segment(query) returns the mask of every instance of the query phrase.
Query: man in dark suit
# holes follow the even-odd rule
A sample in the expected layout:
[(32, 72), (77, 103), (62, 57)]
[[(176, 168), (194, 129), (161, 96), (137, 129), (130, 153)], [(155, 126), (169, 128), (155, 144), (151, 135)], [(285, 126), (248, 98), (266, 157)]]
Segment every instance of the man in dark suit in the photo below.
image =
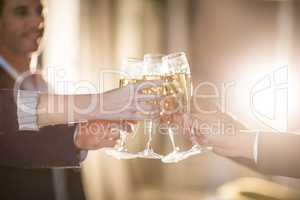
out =
[[(55, 199), (55, 190), (51, 167), (78, 167), (85, 157), (82, 150), (94, 148), (110, 147), (115, 145), (116, 140), (96, 145), (85, 141), (92, 141), (96, 136), (92, 134), (80, 133), (75, 134), (76, 125), (70, 126), (62, 125), (45, 127), (36, 132), (32, 131), (19, 131), (17, 122), (13, 122), (8, 120), (17, 118), (16, 106), (12, 106), (14, 101), (13, 96), (9, 90), (3, 90), (1, 94), (8, 98), (0, 98), (0, 190), (0, 199), (4, 200), (9, 199), (47, 199), (51, 200)], [(38, 50), (40, 41), (43, 34), (44, 25), (43, 6), (40, 0), (0, 0), (0, 89), (13, 89), (19, 74), (29, 70), (32, 53)], [(80, 179), (80, 174), (71, 170), (66, 171), (67, 179), (70, 183), (69, 197), (72, 199), (83, 199), (84, 197)], [(47, 91), (47, 85), (41, 76), (33, 74), (23, 81), (19, 89), (26, 90), (32, 90)]]
[[(105, 147), (113, 147), (119, 137), (104, 126), (110, 122), (99, 121), (89, 122), (90, 126), (104, 127), (105, 129), (93, 130), (86, 125), (81, 126), (77, 129), (73, 126), (58, 125), (52, 126), (47, 126), (37, 131), (19, 131), (17, 111), (17, 105), (14, 99), (14, 90), (0, 90), (0, 185), (0, 199), (54, 199), (54, 183), (62, 184), (62, 182), (56, 182), (52, 179), (59, 176), (52, 176), (51, 168), (58, 167), (62, 168), (79, 167), (81, 161), (83, 161), (86, 155), (83, 150), (90, 150), (99, 149)], [(68, 184), (67, 191), (71, 199), (84, 199), (79, 173), (69, 169), (65, 171)], [(56, 168), (55, 174), (62, 173)]]

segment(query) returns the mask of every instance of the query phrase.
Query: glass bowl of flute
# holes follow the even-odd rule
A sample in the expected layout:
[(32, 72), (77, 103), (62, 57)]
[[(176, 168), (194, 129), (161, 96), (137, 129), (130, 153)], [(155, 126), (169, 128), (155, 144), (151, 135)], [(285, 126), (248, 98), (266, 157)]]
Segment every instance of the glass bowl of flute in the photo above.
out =
[(203, 153), (202, 147), (197, 143), (196, 136), (193, 129), (187, 131), (183, 121), (183, 116), (191, 114), (191, 101), (193, 89), (192, 85), (190, 68), (186, 54), (182, 52), (167, 55), (157, 54), (146, 54), (143, 59), (126, 58), (123, 63), (122, 68), (129, 76), (120, 78), (120, 87), (124, 87), (129, 83), (136, 83), (144, 81), (160, 80), (164, 83), (159, 87), (151, 87), (143, 89), (142, 92), (148, 94), (158, 94), (162, 96), (162, 101), (148, 102), (150, 104), (159, 104), (161, 109), (159, 117), (150, 120), (146, 120), (134, 124), (134, 133), (130, 134), (120, 130), (120, 143), (113, 149), (106, 151), (109, 155), (113, 156), (119, 159), (131, 159), (135, 158), (154, 159), (158, 159), (165, 163), (176, 163), (195, 155)]

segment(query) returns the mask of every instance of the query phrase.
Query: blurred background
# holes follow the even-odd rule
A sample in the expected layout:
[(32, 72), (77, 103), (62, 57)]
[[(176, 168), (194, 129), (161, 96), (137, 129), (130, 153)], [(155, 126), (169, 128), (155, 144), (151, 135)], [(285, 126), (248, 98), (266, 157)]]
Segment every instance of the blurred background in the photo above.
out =
[[(167, 0), (47, 0), (47, 28), (43, 54), (43, 64), (46, 77), (58, 93), (79, 93), (104, 91), (118, 87), (118, 77), (113, 75), (101, 77), (101, 70), (113, 70), (120, 69), (122, 58), (127, 56), (141, 57), (146, 53), (168, 53), (183, 51), (187, 53), (192, 71), (193, 85), (208, 81), (222, 88), (224, 84), (230, 84), (225, 102), (227, 111), (253, 129), (267, 129), (271, 127), (300, 133), (300, 125), (298, 121), (300, 114), (299, 98), (300, 26), (300, 1), (294, 0)], [(272, 190), (274, 198), (288, 199), (296, 191), (300, 189), (300, 181), (295, 179), (261, 175), (230, 160), (208, 153), (200, 155), (176, 164), (163, 164), (159, 161), (147, 160), (120, 161), (109, 157), (102, 151), (90, 152), (81, 170), (82, 181), (86, 199), (93, 200), (106, 199), (113, 200), (136, 199), (140, 200), (149, 199), (175, 200), (188, 199), (222, 199), (215, 196), (221, 193), (224, 198), (229, 195), (229, 199), (240, 199), (231, 197), (237, 190), (264, 191)], [(287, 66), (288, 82), (288, 113), (279, 113), (280, 117), (267, 124), (256, 118), (250, 105), (251, 89), (257, 82), (267, 76), (272, 76), (276, 70)], [(274, 103), (269, 99), (260, 98), (258, 107), (263, 108)], [(169, 141), (161, 141), (159, 145), (168, 146)], [(59, 83), (66, 80), (71, 84), (66, 86)], [(76, 194), (69, 194), (70, 199), (76, 199)], [(90, 87), (91, 82), (96, 88)]]

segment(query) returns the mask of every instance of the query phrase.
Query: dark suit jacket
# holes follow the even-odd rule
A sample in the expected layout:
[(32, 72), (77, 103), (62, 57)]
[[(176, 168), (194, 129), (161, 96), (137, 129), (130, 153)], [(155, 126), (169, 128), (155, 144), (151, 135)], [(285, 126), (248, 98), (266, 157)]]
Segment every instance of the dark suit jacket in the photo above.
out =
[[(79, 159), (77, 155), (77, 150), (73, 142), (73, 139), (75, 127), (63, 125), (55, 126), (51, 126), (43, 128), (38, 131), (18, 131), (17, 108), (14, 99), (14, 93), (12, 89), (15, 81), (0, 68), (0, 167), (0, 200), (13, 199), (54, 199), (54, 193), (52, 173), (48, 168), (57, 167), (75, 167), (79, 166)], [(78, 196), (83, 196), (80, 180), (80, 174), (77, 174), (74, 182), (78, 182), (76, 188)]]
[(0, 101), (0, 164), (9, 166), (38, 168), (45, 167), (63, 167), (78, 166), (79, 162), (76, 149), (73, 142), (73, 138), (75, 127), (63, 125), (57, 126), (51, 126), (43, 128), (38, 131), (18, 131), (17, 112), (17, 108), (14, 99), (14, 91), (5, 89), (11, 89), (12, 87), (13, 80), (2, 72), (0, 72), (0, 89), (3, 89), (0, 93), (1, 96)]

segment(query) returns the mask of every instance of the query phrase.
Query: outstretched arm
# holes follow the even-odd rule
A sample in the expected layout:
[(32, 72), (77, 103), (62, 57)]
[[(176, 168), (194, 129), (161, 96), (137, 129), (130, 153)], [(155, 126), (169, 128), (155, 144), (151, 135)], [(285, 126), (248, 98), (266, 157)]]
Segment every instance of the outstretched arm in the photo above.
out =
[(271, 133), (261, 132), (261, 133), (244, 130), (242, 124), (223, 112), (222, 114), (212, 115), (204, 117), (203, 115), (194, 116), (193, 120), (198, 120), (199, 124), (207, 123), (208, 124), (212, 123), (217, 120), (221, 120), (223, 124), (223, 127), (233, 126), (233, 132), (223, 132), (222, 134), (211, 132), (204, 133), (198, 125), (197, 134), (198, 141), (201, 145), (212, 147), (214, 153), (231, 159), (242, 164), (266, 174), (278, 175), (291, 177), (300, 178), (300, 135), (285, 133)]
[(160, 106), (153, 104), (147, 104), (147, 101), (160, 99), (161, 96), (149, 94), (141, 94), (139, 91), (154, 84), (159, 85), (161, 81), (149, 81), (149, 85), (145, 82), (134, 85), (129, 85), (123, 88), (112, 90), (104, 93), (98, 94), (74, 95), (57, 95), (41, 94), (38, 103), (38, 125), (41, 127), (56, 124), (66, 124), (72, 122), (79, 122), (91, 120), (138, 120), (136, 121), (158, 117)]
[[(111, 147), (115, 145), (118, 135), (110, 131), (110, 124), (115, 122), (107, 121), (102, 121), (90, 122), (87, 124), (83, 124), (76, 129), (75, 125), (68, 126), (66, 125), (58, 125), (42, 127), (38, 130), (26, 130), (20, 131), (18, 126), (17, 107), (16, 103), (14, 102), (13, 91), (7, 90), (0, 90), (0, 161), (0, 165), (6, 165), (20, 167), (40, 168), (45, 167), (74, 167), (78, 166), (82, 159), (79, 155), (80, 150), (88, 150), (99, 149), (105, 147)], [(96, 129), (88, 127), (97, 127)]]

